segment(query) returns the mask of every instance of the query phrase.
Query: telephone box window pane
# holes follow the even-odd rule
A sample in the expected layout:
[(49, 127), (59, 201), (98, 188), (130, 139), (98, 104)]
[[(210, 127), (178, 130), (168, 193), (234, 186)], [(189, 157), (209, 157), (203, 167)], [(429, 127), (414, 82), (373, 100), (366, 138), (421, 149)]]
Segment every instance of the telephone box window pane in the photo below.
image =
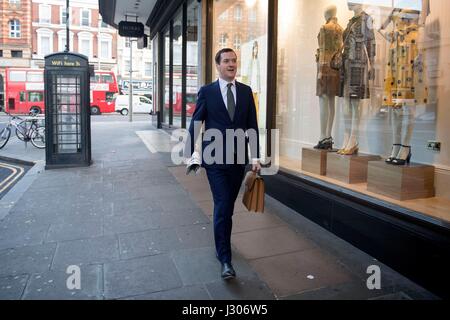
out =
[(81, 102), (80, 95), (80, 77), (76, 75), (56, 75), (56, 80), (53, 101), (56, 102), (52, 111), (54, 122), (53, 128), (54, 136), (54, 147), (56, 152), (61, 154), (68, 153), (81, 153), (81, 137), (80, 116), (81, 118), (80, 107)]

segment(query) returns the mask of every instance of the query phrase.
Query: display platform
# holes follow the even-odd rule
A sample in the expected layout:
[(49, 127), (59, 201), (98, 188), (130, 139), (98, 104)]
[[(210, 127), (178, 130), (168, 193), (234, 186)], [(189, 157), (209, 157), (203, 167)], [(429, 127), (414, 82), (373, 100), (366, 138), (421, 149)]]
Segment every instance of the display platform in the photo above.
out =
[(349, 184), (363, 183), (367, 181), (368, 165), (369, 161), (376, 161), (381, 159), (381, 157), (377, 155), (362, 154), (350, 155), (342, 155), (335, 153), (329, 153), (327, 159), (327, 163), (326, 176)]
[(368, 167), (368, 179), (367, 190), (376, 193), (399, 200), (409, 200), (435, 197), (434, 179), (435, 173), (435, 166), (419, 164), (413, 164), (402, 166), (396, 166), (387, 164), (383, 161), (370, 161)]
[(326, 150), (321, 150), (310, 148), (302, 148), (302, 170), (304, 171), (323, 176), (326, 175), (327, 161), (327, 154), (331, 152)]

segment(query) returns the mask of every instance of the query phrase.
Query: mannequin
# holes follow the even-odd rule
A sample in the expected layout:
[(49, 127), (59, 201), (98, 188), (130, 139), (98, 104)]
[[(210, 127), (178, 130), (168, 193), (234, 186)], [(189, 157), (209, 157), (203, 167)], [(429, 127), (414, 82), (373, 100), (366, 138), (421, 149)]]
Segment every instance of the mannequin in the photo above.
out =
[(344, 111), (345, 129), (343, 146), (337, 153), (344, 155), (350, 155), (357, 154), (359, 150), (358, 135), (358, 131), (360, 120), (360, 107), (361, 99), (370, 99), (369, 84), (369, 80), (373, 80), (375, 74), (373, 68), (375, 53), (375, 36), (372, 28), (373, 24), (372, 18), (368, 14), (364, 12), (361, 4), (348, 3), (348, 9), (354, 11), (354, 16), (349, 22), (343, 36), (344, 40), (344, 52), (343, 56), (344, 62), (343, 74), (344, 82), (344, 90), (343, 94), (345, 101)]
[(317, 50), (316, 59), (318, 68), (317, 77), (317, 88), (316, 93), (319, 97), (320, 111), (321, 134), (319, 143), (314, 147), (315, 149), (332, 150), (333, 144), (332, 131), (335, 114), (335, 97), (340, 94), (340, 86), (341, 82), (340, 78), (339, 71), (335, 70), (330, 67), (330, 62), (333, 54), (342, 48), (342, 41), (343, 29), (338, 23), (336, 18), (337, 10), (336, 6), (333, 5), (326, 8), (324, 15), (326, 24), (322, 26), (318, 36), (319, 49)]
[[(427, 103), (428, 93), (428, 89), (425, 84), (425, 76), (423, 52), (419, 48), (418, 44), (419, 40), (419, 12), (414, 10), (401, 9), (395, 9), (388, 18), (379, 31), (390, 44), (389, 49), (389, 57), (384, 88), (384, 93), (383, 104), (389, 108), (391, 123), (393, 143), (391, 154), (385, 161), (389, 164), (396, 165), (402, 165), (409, 164), (412, 156), (411, 142), (414, 126), (414, 122), (417, 103)], [(389, 33), (383, 32), (384, 30), (392, 21), (394, 29)]]
[(260, 78), (260, 63), (258, 55), (259, 55), (259, 46), (257, 41), (254, 41), (252, 49), (252, 57), (248, 67), (248, 83), (252, 89), (257, 113), (257, 117), (259, 113), (259, 96), (261, 91)]

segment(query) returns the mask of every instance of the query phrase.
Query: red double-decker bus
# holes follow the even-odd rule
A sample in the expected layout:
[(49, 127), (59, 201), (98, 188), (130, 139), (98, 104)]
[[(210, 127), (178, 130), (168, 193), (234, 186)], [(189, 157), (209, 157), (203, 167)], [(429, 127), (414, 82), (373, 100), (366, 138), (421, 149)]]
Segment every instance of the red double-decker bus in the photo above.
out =
[[(12, 114), (44, 113), (45, 109), (44, 100), (44, 84), (43, 69), (11, 68), (7, 68), (5, 80), (5, 110)], [(91, 114), (95, 115), (103, 113), (110, 113), (115, 112), (115, 98), (118, 93), (118, 87), (114, 72), (98, 71), (91, 78), (90, 102)]]

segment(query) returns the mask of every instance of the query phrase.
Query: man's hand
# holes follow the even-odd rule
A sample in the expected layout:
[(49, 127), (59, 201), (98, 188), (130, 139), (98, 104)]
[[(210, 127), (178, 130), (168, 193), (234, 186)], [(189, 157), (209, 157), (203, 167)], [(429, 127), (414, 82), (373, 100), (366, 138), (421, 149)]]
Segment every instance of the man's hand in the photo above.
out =
[(252, 171), (256, 173), (259, 173), (261, 170), (262, 169), (261, 164), (259, 160), (255, 161), (254, 161), (252, 165)]

